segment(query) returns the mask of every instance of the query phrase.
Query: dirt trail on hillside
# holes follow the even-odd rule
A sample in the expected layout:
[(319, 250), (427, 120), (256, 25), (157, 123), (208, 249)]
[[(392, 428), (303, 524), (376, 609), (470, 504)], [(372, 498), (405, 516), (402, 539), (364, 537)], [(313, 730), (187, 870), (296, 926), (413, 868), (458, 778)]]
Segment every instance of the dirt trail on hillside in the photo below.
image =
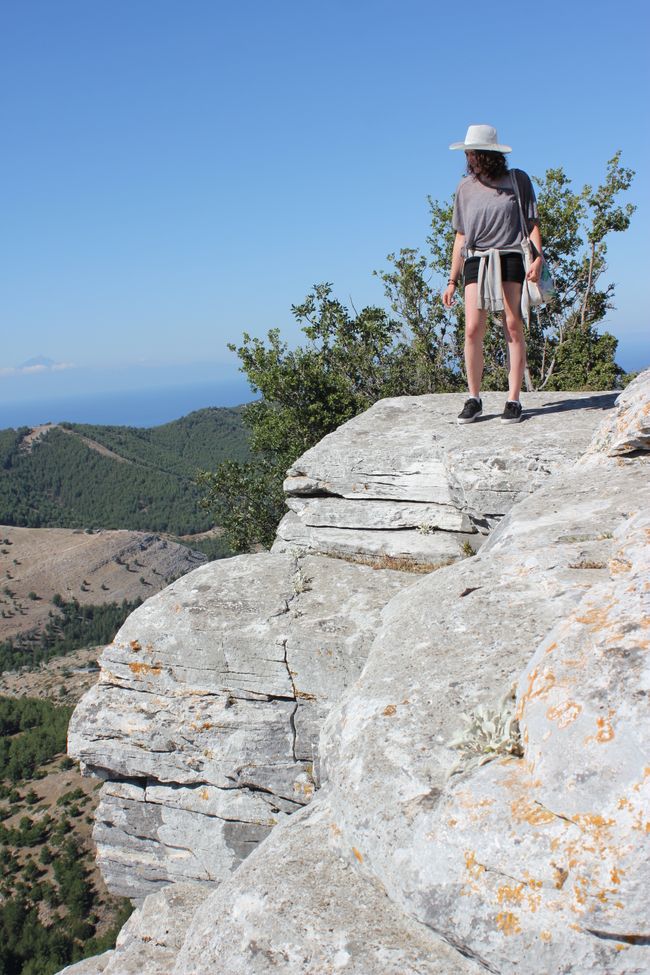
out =
[(91, 449), (104, 456), (120, 463), (132, 463), (131, 461), (90, 438), (78, 433), (77, 431), (71, 430), (56, 423), (46, 423), (38, 426), (34, 428), (27, 434), (23, 437), (20, 447), (27, 452), (31, 452), (35, 443), (53, 430), (59, 430), (67, 435), (74, 436)]

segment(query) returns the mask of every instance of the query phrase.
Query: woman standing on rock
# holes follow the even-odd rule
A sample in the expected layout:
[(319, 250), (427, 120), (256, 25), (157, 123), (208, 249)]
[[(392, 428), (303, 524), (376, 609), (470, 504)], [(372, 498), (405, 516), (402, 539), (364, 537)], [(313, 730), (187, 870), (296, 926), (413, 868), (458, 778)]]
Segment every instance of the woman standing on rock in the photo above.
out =
[[(462, 273), (465, 293), (465, 363), (470, 395), (458, 417), (458, 423), (472, 423), (483, 413), (480, 389), (483, 370), (483, 344), (488, 311), (502, 312), (509, 353), (509, 392), (501, 420), (507, 424), (521, 421), (522, 408), (519, 398), (526, 360), (526, 352), (521, 305), (523, 280), (539, 281), (542, 267), (542, 247), (535, 194), (530, 178), (520, 169), (508, 170), (505, 154), (511, 152), (511, 147), (499, 144), (496, 129), (490, 125), (469, 125), (464, 142), (451, 144), (450, 149), (464, 149), (467, 160), (467, 175), (461, 180), (456, 192), (452, 222), (456, 235), (454, 242), (450, 278), (442, 297), (445, 307), (451, 307)], [(527, 233), (537, 253), (526, 276), (522, 248), (522, 218), (513, 180), (517, 183)]]

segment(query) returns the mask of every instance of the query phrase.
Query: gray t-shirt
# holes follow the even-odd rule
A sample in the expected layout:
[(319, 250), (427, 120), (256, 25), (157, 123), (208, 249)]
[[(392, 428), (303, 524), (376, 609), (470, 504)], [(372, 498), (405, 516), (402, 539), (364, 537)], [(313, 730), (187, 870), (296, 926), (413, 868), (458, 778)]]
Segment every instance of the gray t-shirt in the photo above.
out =
[(520, 216), (516, 197), (509, 172), (513, 172), (517, 180), (524, 214), (528, 223), (528, 233), (532, 228), (533, 222), (539, 218), (534, 190), (530, 179), (524, 171), (516, 169), (508, 172), (492, 185), (487, 186), (471, 175), (464, 177), (459, 184), (456, 193), (452, 221), (453, 229), (464, 235), (466, 247), (481, 250), (512, 247), (521, 242), (522, 237)]

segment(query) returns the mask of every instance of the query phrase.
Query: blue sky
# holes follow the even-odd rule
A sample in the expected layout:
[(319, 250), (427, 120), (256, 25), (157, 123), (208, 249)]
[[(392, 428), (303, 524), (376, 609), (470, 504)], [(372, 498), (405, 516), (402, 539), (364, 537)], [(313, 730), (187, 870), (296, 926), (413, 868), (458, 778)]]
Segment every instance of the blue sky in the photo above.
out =
[[(619, 358), (627, 368), (650, 364), (647, 302), (642, 301), (649, 215), (647, 7), (638, 3), (548, 3), (532, 8), (515, 2), (438, 5), (420, 0), (330, 0), (326, 3), (198, 0), (6, 0), (0, 7), (0, 114), (4, 147), (0, 201), (4, 231), (0, 245), (0, 397), (104, 388), (232, 375), (238, 365), (225, 346), (246, 331), (260, 335), (277, 325), (291, 342), (298, 338), (289, 309), (318, 281), (331, 281), (338, 296), (359, 306), (384, 300), (373, 269), (384, 267), (386, 254), (403, 246), (423, 246), (427, 231), (427, 195), (448, 199), (460, 176), (464, 157), (447, 149), (474, 122), (491, 122), (514, 149), (510, 163), (540, 176), (547, 167), (562, 165), (577, 187), (602, 179), (607, 159), (620, 147), (623, 162), (638, 173), (629, 198), (638, 205), (631, 230), (610, 240), (609, 278), (616, 283), (616, 306), (605, 325), (620, 338)], [(68, 369), (16, 372), (15, 367), (37, 355), (45, 355)]]

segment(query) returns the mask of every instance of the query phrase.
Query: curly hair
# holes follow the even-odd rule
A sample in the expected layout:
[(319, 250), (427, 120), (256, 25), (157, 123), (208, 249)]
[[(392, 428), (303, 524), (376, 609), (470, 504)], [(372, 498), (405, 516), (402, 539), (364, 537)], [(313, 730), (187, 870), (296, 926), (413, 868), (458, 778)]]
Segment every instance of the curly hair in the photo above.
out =
[(503, 176), (509, 170), (504, 153), (486, 150), (475, 150), (474, 154), (478, 169), (478, 173), (474, 173), (468, 161), (467, 166), (467, 173), (470, 175), (486, 177), (491, 180), (496, 180)]

